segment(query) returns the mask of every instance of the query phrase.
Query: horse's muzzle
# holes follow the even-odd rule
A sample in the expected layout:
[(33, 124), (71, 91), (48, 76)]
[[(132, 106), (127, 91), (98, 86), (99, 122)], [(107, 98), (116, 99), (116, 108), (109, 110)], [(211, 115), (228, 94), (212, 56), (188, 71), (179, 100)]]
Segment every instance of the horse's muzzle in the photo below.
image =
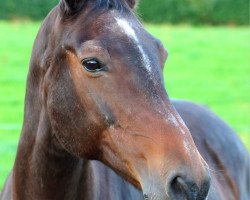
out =
[(205, 200), (207, 196), (209, 190), (210, 184), (210, 179), (209, 177), (204, 180), (200, 187), (193, 181), (190, 180), (184, 177), (183, 177), (178, 176), (174, 178), (170, 184), (169, 193), (171, 199), (176, 200), (182, 199), (193, 200)]
[(205, 200), (207, 197), (210, 186), (210, 177), (207, 173), (207, 175), (204, 179), (199, 185), (194, 181), (190, 178), (187, 178), (187, 176), (181, 176), (179, 175), (175, 176), (168, 181), (167, 181), (165, 189), (161, 191), (157, 190), (158, 191), (154, 191), (154, 186), (152, 186), (152, 190), (148, 193), (144, 193), (144, 199), (147, 200)]

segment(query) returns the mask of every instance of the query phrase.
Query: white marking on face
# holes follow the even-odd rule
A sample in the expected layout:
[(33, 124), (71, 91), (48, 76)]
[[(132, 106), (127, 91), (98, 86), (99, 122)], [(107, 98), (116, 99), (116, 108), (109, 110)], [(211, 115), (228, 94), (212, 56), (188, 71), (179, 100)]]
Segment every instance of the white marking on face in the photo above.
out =
[(184, 147), (189, 154), (192, 148), (190, 144), (188, 142), (184, 141), (183, 144)]
[(166, 110), (166, 113), (168, 113), (167, 116), (164, 112), (160, 111), (158, 112), (161, 114), (165, 117), (165, 121), (168, 123), (170, 123), (175, 126), (178, 127), (178, 128), (183, 135), (185, 135), (185, 130), (184, 132), (183, 126), (186, 126), (183, 124), (183, 120), (178, 116), (174, 116), (173, 114)]
[(169, 115), (167, 117), (166, 121), (171, 123), (175, 126), (179, 126), (179, 124), (175, 116), (171, 113), (169, 113)]
[(196, 148), (189, 142), (185, 140), (183, 141), (183, 145), (186, 151), (188, 156), (192, 157), (194, 155), (198, 153)]
[(129, 37), (130, 38), (136, 43), (136, 45), (138, 48), (141, 54), (143, 62), (144, 62), (146, 69), (150, 72), (151, 72), (150, 61), (148, 57), (143, 49), (137, 36), (134, 29), (132, 27), (129, 23), (129, 22), (124, 19), (118, 18), (116, 18), (117, 24), (118, 24), (121, 29), (122, 27), (123, 32), (127, 34)]
[[(136, 45), (141, 54), (141, 58), (143, 61), (145, 66), (149, 73), (152, 70), (150, 65), (151, 63), (142, 46), (139, 39), (136, 34), (135, 30), (133, 28), (126, 19), (125, 19), (117, 17), (115, 18), (117, 22), (117, 23), (124, 33), (135, 42)], [(186, 126), (183, 121), (179, 116), (176, 116), (166, 110), (166, 112), (161, 112), (159, 109), (159, 113), (163, 114), (161, 115), (167, 115), (163, 113), (170, 113), (166, 116), (166, 122), (170, 123), (177, 127), (184, 136), (186, 133), (185, 129), (182, 127), (186, 127)], [(164, 103), (163, 104), (164, 106)]]
[(180, 125), (178, 126), (181, 126), (181, 130), (182, 134), (185, 134), (186, 133), (184, 129), (182, 128), (185, 127), (186, 127), (186, 125), (183, 120), (178, 114), (176, 117), (176, 118), (178, 121)]

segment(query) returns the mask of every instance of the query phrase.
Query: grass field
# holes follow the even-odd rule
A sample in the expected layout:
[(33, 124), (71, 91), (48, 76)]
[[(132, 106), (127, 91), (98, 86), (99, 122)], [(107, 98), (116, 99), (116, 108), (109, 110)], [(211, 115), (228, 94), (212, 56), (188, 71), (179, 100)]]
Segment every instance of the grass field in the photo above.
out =
[[(147, 25), (147, 29), (154, 35), (162, 40), (169, 53), (169, 57), (164, 71), (165, 77), (165, 81), (168, 92), (171, 97), (187, 99), (207, 105), (234, 128), (250, 150), (250, 106), (249, 102), (250, 96), (249, 67), (249, 31), (247, 27), (234, 28), (234, 27), (200, 27), (157, 25)], [(0, 190), (5, 179), (13, 164), (23, 117), (23, 107), (26, 77), (33, 40), (39, 27), (39, 23), (9, 23), (2, 21), (0, 24), (0, 129)]]

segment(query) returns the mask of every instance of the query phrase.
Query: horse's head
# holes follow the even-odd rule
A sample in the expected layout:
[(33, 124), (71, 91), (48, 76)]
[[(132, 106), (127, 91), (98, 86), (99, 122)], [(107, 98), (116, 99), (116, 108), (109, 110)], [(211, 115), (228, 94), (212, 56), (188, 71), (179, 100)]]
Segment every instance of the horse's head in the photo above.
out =
[(38, 74), (45, 74), (41, 80), (36, 80), (36, 72), (35, 67), (29, 76), (33, 76), (33, 82), (42, 82), (40, 89), (53, 132), (60, 143), (68, 152), (79, 157), (99, 160), (110, 167), (138, 188), (142, 189), (144, 194), (150, 199), (205, 199), (209, 186), (209, 180), (204, 161), (196, 148), (189, 131), (178, 114), (173, 107), (164, 88), (162, 70), (167, 54), (161, 43), (147, 32), (133, 14), (132, 9), (135, 3), (133, 0), (62, 0), (59, 6), (55, 8), (46, 20), (38, 36), (31, 65), (40, 65), (42, 69)]

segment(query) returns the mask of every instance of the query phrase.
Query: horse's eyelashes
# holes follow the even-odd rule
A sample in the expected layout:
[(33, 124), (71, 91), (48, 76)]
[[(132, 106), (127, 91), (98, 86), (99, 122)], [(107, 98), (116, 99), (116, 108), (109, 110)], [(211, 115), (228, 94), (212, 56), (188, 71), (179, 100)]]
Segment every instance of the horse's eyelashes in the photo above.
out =
[(100, 61), (95, 58), (87, 58), (89, 59), (84, 59), (82, 62), (82, 64), (85, 70), (89, 72), (98, 72), (103, 70), (103, 65)]

